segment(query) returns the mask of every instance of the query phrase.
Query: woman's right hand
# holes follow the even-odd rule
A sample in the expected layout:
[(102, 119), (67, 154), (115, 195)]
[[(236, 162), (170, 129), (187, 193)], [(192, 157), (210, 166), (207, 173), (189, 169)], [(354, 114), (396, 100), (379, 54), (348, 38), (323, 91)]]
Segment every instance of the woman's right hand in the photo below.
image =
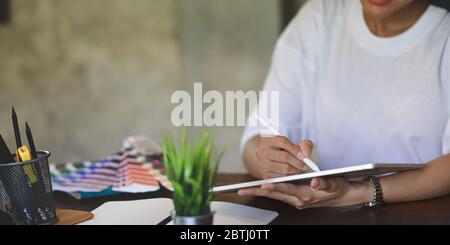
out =
[(271, 137), (261, 136), (259, 146), (256, 151), (257, 162), (262, 173), (263, 179), (278, 177), (296, 174), (309, 170), (309, 168), (301, 159), (307, 157), (311, 157), (313, 147), (313, 143), (309, 140), (304, 140), (298, 144), (293, 143), (284, 136), (269, 136)]

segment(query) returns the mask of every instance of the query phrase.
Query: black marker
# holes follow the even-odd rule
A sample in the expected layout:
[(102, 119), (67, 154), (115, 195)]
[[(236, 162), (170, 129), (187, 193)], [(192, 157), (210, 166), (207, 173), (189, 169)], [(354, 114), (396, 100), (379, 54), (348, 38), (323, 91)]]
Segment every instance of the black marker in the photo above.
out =
[(16, 112), (15, 111), (14, 107), (12, 107), (12, 118), (13, 126), (15, 137), (17, 149), (19, 149), (22, 145), (22, 143), (21, 139), (19, 126)]
[(25, 123), (26, 127), (26, 133), (29, 145), (31, 152), (32, 157), (33, 159), (37, 159), (38, 158), (36, 149), (33, 138), (30, 127), (29, 126), (27, 122)]

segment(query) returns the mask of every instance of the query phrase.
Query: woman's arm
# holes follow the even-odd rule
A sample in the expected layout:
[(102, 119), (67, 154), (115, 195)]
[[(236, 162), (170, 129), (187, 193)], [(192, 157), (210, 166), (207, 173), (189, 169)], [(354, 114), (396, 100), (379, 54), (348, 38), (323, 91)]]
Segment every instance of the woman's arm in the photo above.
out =
[(426, 199), (441, 196), (450, 193), (450, 154), (446, 155), (431, 161), (428, 164), (425, 168), (418, 170), (407, 171), (381, 178), (380, 182), (382, 186), (385, 202), (403, 202)]
[[(316, 178), (311, 181), (311, 186), (289, 184), (285, 183), (267, 185), (260, 188), (246, 189), (238, 191), (240, 195), (251, 195), (264, 196), (283, 201), (299, 208), (326, 206), (351, 206), (369, 202), (372, 198), (372, 189), (369, 183), (365, 181), (350, 182), (344, 178)], [(424, 169), (407, 171), (380, 178), (380, 182), (382, 186), (384, 198), (385, 202), (404, 202), (427, 199), (450, 194), (450, 153), (429, 162)]]

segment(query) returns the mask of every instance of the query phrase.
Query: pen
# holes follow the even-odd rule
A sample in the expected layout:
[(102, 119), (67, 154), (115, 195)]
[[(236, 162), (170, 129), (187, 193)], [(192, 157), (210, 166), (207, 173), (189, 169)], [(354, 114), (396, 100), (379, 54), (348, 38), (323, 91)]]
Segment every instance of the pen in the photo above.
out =
[(35, 159), (37, 159), (38, 158), (36, 149), (33, 137), (31, 131), (31, 130), (27, 122), (25, 123), (26, 127), (26, 133), (30, 149), (32, 158)]
[[(282, 135), (279, 131), (274, 128), (266, 119), (262, 117), (258, 114), (256, 114), (258, 120), (260, 124), (261, 124), (268, 129), (275, 135)], [(305, 158), (301, 160), (311, 169), (316, 172), (320, 171), (319, 167), (310, 159), (305, 157)]]
[[(30, 168), (26, 173), (28, 176), (30, 181), (33, 183), (37, 182), (37, 191), (43, 196), (47, 195), (46, 190), (43, 179), (44, 179), (40, 165), (41, 164), (37, 164), (35, 168)], [(29, 145), (29, 149), (25, 146), (23, 147), (25, 151), (29, 150), (30, 158), (33, 159), (38, 159), (38, 155), (33, 137), (30, 126), (29, 126), (28, 122), (25, 122), (26, 134)], [(40, 218), (44, 221), (48, 219), (51, 219), (52, 215), (50, 211), (50, 204), (46, 202), (42, 207), (38, 208), (38, 213), (40, 214)]]
[(20, 148), (22, 145), (20, 133), (18, 122), (17, 115), (15, 111), (14, 107), (12, 107), (12, 119), (14, 132), (15, 136), (16, 144), (17, 147), (15, 148)]
[[(21, 139), (19, 126), (18, 123), (17, 115), (15, 111), (14, 107), (12, 107), (12, 120), (14, 132), (16, 143), (16, 149), (20, 149), (18, 148), (22, 147), (22, 144)], [(20, 156), (18, 151), (16, 150), (17, 160), (18, 162), (21, 161)]]

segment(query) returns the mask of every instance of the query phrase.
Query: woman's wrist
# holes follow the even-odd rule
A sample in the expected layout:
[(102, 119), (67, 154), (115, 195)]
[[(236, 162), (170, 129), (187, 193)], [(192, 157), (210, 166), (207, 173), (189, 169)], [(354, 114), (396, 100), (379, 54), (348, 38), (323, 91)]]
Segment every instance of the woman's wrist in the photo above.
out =
[(361, 205), (361, 204), (370, 202), (373, 198), (373, 192), (371, 184), (367, 181), (366, 181), (360, 180), (362, 181), (358, 181), (350, 182), (349, 185), (348, 189), (341, 199), (338, 206), (352, 206)]

